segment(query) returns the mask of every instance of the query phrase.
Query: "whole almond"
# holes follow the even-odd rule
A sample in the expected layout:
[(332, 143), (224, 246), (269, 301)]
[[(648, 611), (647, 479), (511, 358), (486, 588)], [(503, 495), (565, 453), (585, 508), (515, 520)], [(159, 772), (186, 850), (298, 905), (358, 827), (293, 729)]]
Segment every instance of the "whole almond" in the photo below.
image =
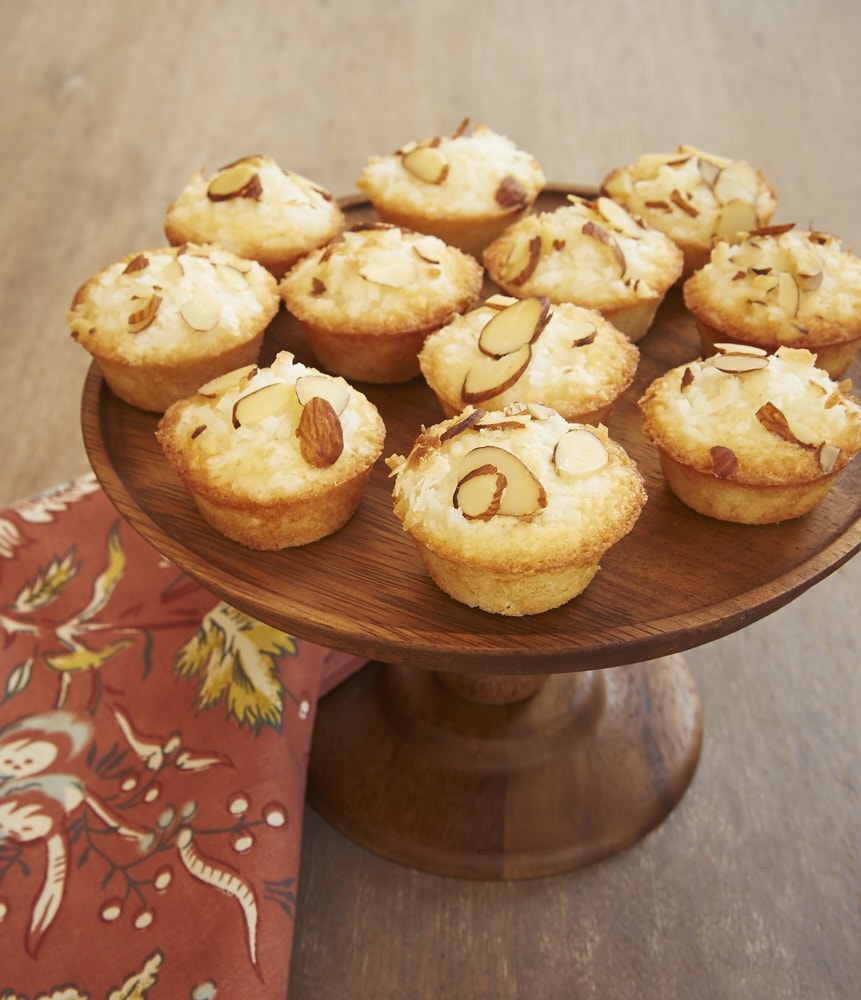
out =
[(299, 442), (302, 456), (308, 464), (317, 468), (325, 468), (334, 464), (343, 452), (344, 444), (342, 427), (338, 416), (332, 404), (321, 396), (313, 396), (304, 405), (296, 432)]

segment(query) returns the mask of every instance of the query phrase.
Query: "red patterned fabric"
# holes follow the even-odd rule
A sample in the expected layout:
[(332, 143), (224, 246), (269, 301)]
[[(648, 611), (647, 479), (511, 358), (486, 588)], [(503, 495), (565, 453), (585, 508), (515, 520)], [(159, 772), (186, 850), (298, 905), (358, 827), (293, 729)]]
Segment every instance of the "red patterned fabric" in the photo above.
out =
[(0, 1000), (135, 998), (285, 998), (295, 913), (307, 757), (317, 698), (365, 662), (297, 639), (237, 612), (211, 595), (157, 553), (121, 519), (91, 475), (0, 512)]

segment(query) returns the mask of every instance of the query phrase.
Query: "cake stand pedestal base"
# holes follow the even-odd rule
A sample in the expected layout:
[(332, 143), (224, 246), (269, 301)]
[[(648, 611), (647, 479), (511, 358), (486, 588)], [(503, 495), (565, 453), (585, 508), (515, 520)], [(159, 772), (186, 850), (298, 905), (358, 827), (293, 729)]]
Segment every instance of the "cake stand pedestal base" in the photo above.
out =
[(431, 873), (475, 879), (516, 879), (564, 873), (627, 849), (659, 824), (679, 802), (695, 772), (702, 741), (702, 712), (696, 685), (681, 655), (631, 665), (587, 672), (507, 676), (434, 672), (418, 668), (371, 663), (320, 701), (309, 763), (308, 796), (310, 804), (335, 827), (361, 845), (396, 862)]

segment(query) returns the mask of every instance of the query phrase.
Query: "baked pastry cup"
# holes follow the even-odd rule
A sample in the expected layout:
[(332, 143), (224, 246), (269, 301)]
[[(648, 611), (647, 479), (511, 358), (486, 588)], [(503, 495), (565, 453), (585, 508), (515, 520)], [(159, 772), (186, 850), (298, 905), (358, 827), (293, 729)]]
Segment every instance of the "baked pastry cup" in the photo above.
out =
[(548, 299), (536, 297), (519, 299), (498, 293), (428, 337), (418, 359), (424, 378), (436, 395), (445, 416), (454, 416), (470, 403), (494, 410), (515, 402), (542, 402), (552, 407), (568, 421), (596, 424), (607, 421), (614, 404), (634, 379), (639, 361), (639, 349), (599, 313), (567, 302), (551, 306)]
[(632, 530), (647, 499), (642, 477), (625, 450), (610, 438), (605, 427), (571, 424), (551, 408), (537, 404), (514, 404), (493, 412), (470, 406), (456, 416), (421, 431), (408, 456), (393, 455), (386, 459), (394, 477), (393, 511), (411, 537), (433, 583), (456, 601), (492, 613), (508, 616), (533, 615), (563, 605), (581, 593), (593, 579), (607, 550)]
[(674, 368), (651, 383), (640, 401), (644, 433), (657, 447), (666, 483), (680, 500), (695, 511), (717, 519), (753, 525), (775, 523), (807, 514), (824, 499), (837, 477), (861, 448), (861, 408), (848, 394), (849, 384), (834, 382), (806, 349), (781, 347), (771, 356), (760, 349), (720, 344), (716, 355)]
[(434, 136), (407, 143), (392, 154), (370, 157), (356, 183), (359, 190), (365, 194), (382, 220), (439, 237), (446, 242), (478, 257), (486, 246), (508, 225), (528, 213), (546, 182), (542, 167), (532, 155), (520, 149), (509, 139), (480, 124), (471, 127), (467, 118), (452, 136)]
[(484, 274), (476, 259), (435, 237), (383, 223), (360, 223), (348, 229), (327, 246), (309, 253), (280, 281), (280, 293), (289, 311), (299, 320), (318, 363), (327, 370), (354, 381), (373, 383), (400, 383), (419, 376), (418, 355), (426, 337), (479, 299)]
[(197, 393), (170, 406), (159, 422), (156, 436), (169, 462), (184, 483), (205, 521), (219, 533), (251, 550), (277, 550), (309, 544), (337, 531), (351, 518), (359, 504), (372, 469), (384, 446), (385, 426), (375, 406), (347, 382), (296, 362), (290, 352), (280, 352), (267, 369), (252, 365), (224, 375), (200, 387)]
[(684, 303), (695, 318), (704, 354), (710, 354), (715, 343), (728, 342), (752, 345), (771, 353), (782, 345), (808, 349), (816, 355), (817, 362), (833, 377), (840, 378), (852, 361), (861, 342), (861, 260), (842, 245), (840, 238), (815, 231), (801, 231), (788, 224), (746, 234), (742, 242), (717, 241), (707, 264), (686, 281), (683, 288)]
[(328, 190), (299, 174), (283, 169), (268, 155), (251, 155), (225, 165), (208, 177), (203, 169), (195, 172), (166, 212), (164, 227), (167, 238), (172, 245), (190, 242), (220, 244), (241, 256), (257, 260), (278, 279), (304, 254), (328, 241), (345, 226), (343, 210)]
[(646, 334), (667, 292), (682, 274), (683, 253), (667, 235), (649, 226), (609, 198), (600, 196), (595, 201), (570, 194), (566, 204), (552, 211), (533, 214), (510, 226), (484, 251), (483, 261), (490, 279), (505, 292), (518, 297), (547, 296), (552, 303), (570, 302), (597, 310), (635, 343)]
[(97, 273), (79, 288), (66, 315), (73, 339), (92, 355), (110, 389), (125, 402), (144, 410), (161, 413), (169, 404), (194, 392), (198, 386), (220, 374), (257, 360), (265, 330), (281, 306), (276, 281), (264, 267), (217, 246), (189, 244), (132, 253)]
[(744, 161), (713, 154), (683, 144), (673, 153), (646, 153), (631, 164), (614, 169), (602, 181), (600, 191), (670, 237), (683, 250), (685, 263), (683, 278), (707, 263), (714, 238), (733, 240), (741, 234), (766, 226), (771, 220), (778, 205), (776, 192), (761, 170)]

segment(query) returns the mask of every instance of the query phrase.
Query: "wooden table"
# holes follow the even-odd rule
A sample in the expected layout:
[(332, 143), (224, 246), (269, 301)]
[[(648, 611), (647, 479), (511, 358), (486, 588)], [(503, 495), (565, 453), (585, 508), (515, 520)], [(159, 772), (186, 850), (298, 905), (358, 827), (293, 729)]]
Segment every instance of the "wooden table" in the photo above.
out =
[[(541, 160), (550, 179), (589, 184), (645, 150), (668, 150), (683, 142), (746, 158), (765, 170), (780, 194), (779, 218), (834, 232), (861, 250), (857, 163), (861, 149), (853, 104), (861, 90), (861, 68), (856, 55), (861, 9), (840, 0), (827, 5), (654, 2), (575, 6), (559, 0), (518, 8), (496, 3), (335, 1), (292, 8), (274, 2), (118, 5), (102, 0), (2, 2), (2, 110), (0, 319), (3, 354), (0, 502), (7, 502), (87, 469), (77, 418), (88, 358), (67, 336), (63, 316), (76, 286), (102, 265), (133, 249), (161, 245), (164, 208), (193, 170), (261, 150), (341, 194), (349, 193), (365, 157), (414, 136), (452, 130), (466, 114), (507, 134)], [(861, 566), (856, 558), (788, 606), (756, 624), (685, 654), (702, 693), (705, 738), (697, 774), (680, 805), (658, 829), (627, 853), (569, 875), (515, 882), (463, 881), (418, 873), (367, 853), (307, 812), (290, 997), (853, 997), (861, 980), (861, 807), (859, 803), (861, 688), (856, 622)]]

